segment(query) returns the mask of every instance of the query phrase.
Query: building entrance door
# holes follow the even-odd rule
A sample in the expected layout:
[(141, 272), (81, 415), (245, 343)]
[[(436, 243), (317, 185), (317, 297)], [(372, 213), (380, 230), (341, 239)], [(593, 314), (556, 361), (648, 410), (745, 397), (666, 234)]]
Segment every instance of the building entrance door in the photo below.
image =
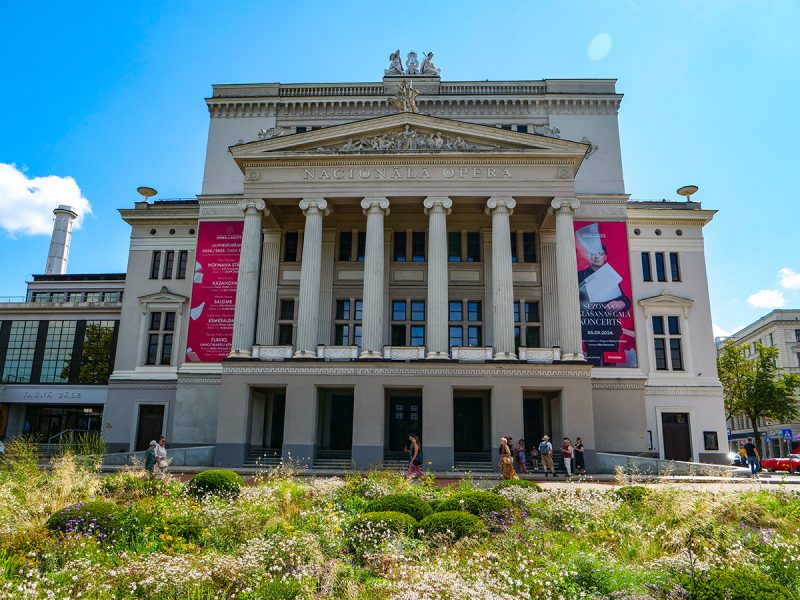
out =
[(386, 438), (386, 450), (392, 452), (402, 452), (409, 444), (408, 435), (414, 433), (421, 436), (422, 426), (422, 399), (420, 395), (409, 395), (389, 395), (388, 402), (387, 416), (388, 422), (388, 434)]
[(319, 449), (346, 452), (350, 452), (352, 448), (353, 420), (354, 395), (352, 390), (322, 390), (320, 394), (319, 419)]
[(480, 395), (454, 396), (454, 453), (468, 453), (483, 452), (489, 448), (485, 436), (485, 410), (486, 398)]
[(537, 447), (542, 438), (545, 433), (544, 426), (543, 398), (523, 398), (523, 417), (524, 437), (527, 448)]
[(262, 447), (269, 449), (278, 450), (282, 449), (284, 431), (285, 409), (285, 392), (277, 392), (269, 395), (265, 401), (264, 420), (264, 424), (262, 438)]
[(139, 409), (138, 421), (135, 450), (136, 451), (148, 450), (150, 440), (157, 440), (163, 434), (164, 414), (164, 405), (158, 405), (140, 404)]
[(669, 460), (692, 461), (691, 439), (688, 413), (665, 413), (661, 413), (663, 440), (664, 459)]

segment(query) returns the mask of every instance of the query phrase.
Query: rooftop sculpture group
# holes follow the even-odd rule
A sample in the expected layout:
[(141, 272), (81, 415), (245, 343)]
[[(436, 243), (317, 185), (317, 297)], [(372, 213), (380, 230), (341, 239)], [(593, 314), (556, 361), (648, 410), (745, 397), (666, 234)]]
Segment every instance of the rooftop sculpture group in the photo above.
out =
[(406, 67), (404, 68), (399, 49), (389, 55), (390, 64), (389, 68), (384, 70), (385, 76), (401, 76), (405, 75), (412, 76), (423, 76), (440, 77), (441, 70), (434, 65), (433, 60), (433, 52), (423, 53), (423, 58), (421, 66), (418, 61), (417, 53), (413, 51), (409, 52), (407, 56)]

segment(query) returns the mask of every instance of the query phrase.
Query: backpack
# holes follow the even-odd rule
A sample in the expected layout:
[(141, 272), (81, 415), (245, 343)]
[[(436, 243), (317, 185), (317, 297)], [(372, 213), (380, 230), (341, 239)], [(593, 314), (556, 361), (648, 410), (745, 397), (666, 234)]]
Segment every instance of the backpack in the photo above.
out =
[(549, 443), (546, 441), (542, 441), (539, 445), (539, 452), (542, 456), (547, 455), (550, 453), (549, 447)]

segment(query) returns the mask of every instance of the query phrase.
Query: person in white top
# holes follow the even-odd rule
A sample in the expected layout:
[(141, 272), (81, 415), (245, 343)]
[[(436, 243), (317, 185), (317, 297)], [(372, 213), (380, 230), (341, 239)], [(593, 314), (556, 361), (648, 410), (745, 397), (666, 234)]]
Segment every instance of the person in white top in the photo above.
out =
[(168, 464), (167, 458), (166, 441), (165, 437), (161, 436), (155, 449), (156, 463), (155, 462), (154, 472), (156, 476), (163, 476), (166, 472)]

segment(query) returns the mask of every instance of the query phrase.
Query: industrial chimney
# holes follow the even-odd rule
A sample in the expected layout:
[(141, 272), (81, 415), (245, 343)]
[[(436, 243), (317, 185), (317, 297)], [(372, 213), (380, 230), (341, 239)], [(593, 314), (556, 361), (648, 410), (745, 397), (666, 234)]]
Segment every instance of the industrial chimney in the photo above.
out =
[(45, 273), (49, 275), (52, 274), (64, 274), (66, 270), (73, 223), (78, 216), (73, 207), (65, 205), (60, 205), (53, 211), (55, 218)]

